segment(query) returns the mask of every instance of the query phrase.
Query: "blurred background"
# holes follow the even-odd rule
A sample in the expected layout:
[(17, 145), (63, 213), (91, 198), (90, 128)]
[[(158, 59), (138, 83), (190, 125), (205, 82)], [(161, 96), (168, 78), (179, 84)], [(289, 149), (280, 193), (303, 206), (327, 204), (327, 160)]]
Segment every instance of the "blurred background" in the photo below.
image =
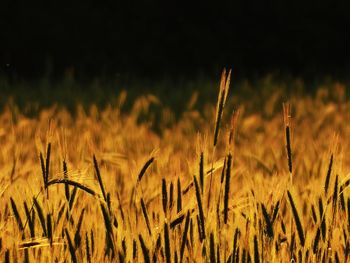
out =
[(45, 1), (3, 0), (0, 3), (0, 16), (1, 40), (0, 44), (1, 90), (5, 93), (13, 93), (13, 87), (31, 83), (31, 90), (41, 90), (43, 93), (69, 85), (77, 90), (93, 86), (90, 90), (115, 89), (117, 84), (126, 87), (137, 86), (136, 90), (154, 89), (167, 83), (167, 89), (189, 88), (193, 82), (217, 82), (223, 67), (232, 68), (235, 81), (260, 79), (269, 74), (283, 78), (300, 78), (310, 84), (307, 89), (312, 89), (313, 83), (321, 79), (330, 78), (347, 82), (350, 66), (349, 35), (350, 15), (350, 1), (272, 1), (239, 1), (203, 2), (193, 3), (178, 1), (78, 1), (57, 1), (53, 3)]

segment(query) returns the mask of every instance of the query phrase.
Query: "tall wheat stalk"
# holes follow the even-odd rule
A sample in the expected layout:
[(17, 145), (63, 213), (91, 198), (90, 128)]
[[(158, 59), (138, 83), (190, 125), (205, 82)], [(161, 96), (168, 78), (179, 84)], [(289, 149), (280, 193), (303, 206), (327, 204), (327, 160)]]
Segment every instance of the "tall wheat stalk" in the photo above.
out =
[(220, 128), (223, 112), (228, 94), (230, 86), (231, 76), (231, 69), (226, 75), (226, 69), (224, 69), (221, 76), (219, 91), (216, 110), (216, 115), (214, 133), (213, 145), (211, 169), (209, 185), (208, 199), (207, 202), (208, 212), (211, 198), (212, 181), (214, 161), (216, 145), (217, 145)]

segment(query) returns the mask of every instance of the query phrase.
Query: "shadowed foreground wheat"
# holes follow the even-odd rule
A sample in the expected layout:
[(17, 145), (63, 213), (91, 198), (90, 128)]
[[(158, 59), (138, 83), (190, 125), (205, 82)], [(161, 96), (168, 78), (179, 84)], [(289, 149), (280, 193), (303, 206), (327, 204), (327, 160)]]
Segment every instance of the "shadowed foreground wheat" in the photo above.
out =
[[(350, 254), (350, 198), (348, 189), (350, 184), (349, 134), (350, 103), (340, 100), (330, 91), (320, 89), (314, 98), (295, 96), (290, 97), (290, 103), (293, 107), (293, 148), (291, 144), (290, 107), (286, 103), (282, 114), (282, 92), (240, 101), (242, 107), (240, 121), (236, 109), (229, 124), (228, 108), (232, 110), (233, 104), (227, 93), (230, 85), (230, 75), (224, 72), (221, 80), (217, 110), (210, 104), (200, 113), (194, 110), (186, 112), (178, 122), (164, 127), (161, 135), (155, 134), (146, 122), (138, 123), (138, 117), (149, 110), (155, 98), (148, 96), (138, 99), (129, 114), (122, 114), (119, 107), (112, 105), (101, 111), (94, 106), (87, 112), (80, 108), (74, 118), (66, 111), (55, 108), (43, 110), (38, 117), (32, 119), (6, 108), (0, 116), (0, 207), (0, 257), (3, 262), (257, 262), (324, 262), (347, 262)], [(259, 110), (244, 111), (263, 98), (267, 104)], [(169, 117), (169, 111), (164, 110), (160, 116)]]

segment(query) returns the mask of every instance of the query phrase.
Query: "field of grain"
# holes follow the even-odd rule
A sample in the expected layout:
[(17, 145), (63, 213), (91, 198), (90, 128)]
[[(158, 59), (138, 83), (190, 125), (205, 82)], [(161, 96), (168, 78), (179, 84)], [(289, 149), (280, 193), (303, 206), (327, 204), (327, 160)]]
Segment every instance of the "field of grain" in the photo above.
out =
[[(199, 110), (194, 107), (199, 94), (185, 99), (189, 103), (178, 119), (168, 107), (157, 107), (157, 114), (153, 111), (154, 105), (162, 105), (162, 101), (152, 95), (143, 95), (136, 99), (127, 114), (120, 110), (128, 96), (123, 91), (115, 101), (103, 109), (91, 105), (88, 110), (78, 106), (75, 115), (59, 107), (44, 108), (36, 117), (28, 117), (12, 105), (5, 107), (0, 115), (0, 258), (2, 262), (289, 262), (346, 262), (350, 255), (350, 199), (348, 187), (350, 183), (350, 123), (350, 103), (345, 99), (346, 87), (338, 83), (318, 88), (314, 94), (308, 95), (298, 91), (286, 93), (283, 89), (275, 88), (261, 96), (252, 95), (237, 102), (234, 85), (229, 83), (229, 72), (223, 74), (217, 86), (218, 105), (202, 102), (204, 106)], [(156, 132), (153, 128), (154, 122), (158, 123)]]

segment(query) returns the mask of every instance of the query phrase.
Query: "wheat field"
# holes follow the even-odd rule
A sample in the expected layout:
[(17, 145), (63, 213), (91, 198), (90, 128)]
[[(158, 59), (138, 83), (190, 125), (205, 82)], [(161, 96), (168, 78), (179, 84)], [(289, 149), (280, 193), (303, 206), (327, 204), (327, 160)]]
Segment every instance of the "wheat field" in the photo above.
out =
[(347, 137), (350, 132), (350, 102), (345, 100), (346, 87), (336, 82), (330, 87), (319, 87), (314, 95), (292, 93), (287, 95), (282, 89), (260, 96), (254, 96), (236, 103), (234, 86), (230, 81), (230, 72), (224, 71), (219, 82), (217, 105), (208, 104), (200, 111), (191, 106), (196, 102), (196, 94), (187, 99), (190, 103), (177, 121), (172, 111), (164, 107), (157, 116), (161, 132), (154, 132), (151, 121), (139, 121), (142, 116), (152, 116), (152, 105), (162, 103), (154, 95), (143, 95), (136, 99), (128, 113), (122, 112), (121, 108), (128, 96), (123, 91), (114, 103), (102, 109), (92, 105), (88, 110), (78, 106), (75, 116), (63, 108), (53, 107), (42, 110), (37, 116), (29, 118), (13, 107), (5, 107), (0, 116), (0, 257), (2, 262), (347, 262), (350, 252), (350, 199), (348, 187), (350, 183), (350, 142)]

